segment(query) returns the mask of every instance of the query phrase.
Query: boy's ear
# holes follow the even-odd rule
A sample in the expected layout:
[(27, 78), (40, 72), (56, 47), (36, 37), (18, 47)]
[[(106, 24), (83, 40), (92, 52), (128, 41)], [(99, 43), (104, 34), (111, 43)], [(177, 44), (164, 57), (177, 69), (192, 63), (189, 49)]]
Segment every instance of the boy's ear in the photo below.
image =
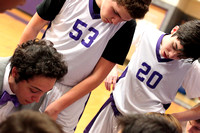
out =
[(179, 28), (179, 26), (176, 26), (171, 30), (171, 34), (174, 34)]
[(17, 78), (18, 74), (17, 69), (16, 67), (13, 67), (11, 71), (11, 75), (15, 78)]

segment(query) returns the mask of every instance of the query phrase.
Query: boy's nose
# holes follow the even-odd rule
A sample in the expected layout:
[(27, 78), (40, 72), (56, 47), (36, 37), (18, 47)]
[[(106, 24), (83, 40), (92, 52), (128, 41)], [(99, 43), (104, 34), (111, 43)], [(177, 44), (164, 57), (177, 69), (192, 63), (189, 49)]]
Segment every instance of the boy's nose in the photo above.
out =
[(170, 51), (169, 54), (169, 58), (172, 59), (177, 59), (178, 57), (177, 56), (177, 52), (174, 51)]
[(39, 96), (34, 96), (33, 95), (32, 100), (37, 103), (40, 101), (41, 95), (37, 95)]
[(113, 18), (112, 21), (113, 24), (115, 25), (122, 21), (120, 18)]

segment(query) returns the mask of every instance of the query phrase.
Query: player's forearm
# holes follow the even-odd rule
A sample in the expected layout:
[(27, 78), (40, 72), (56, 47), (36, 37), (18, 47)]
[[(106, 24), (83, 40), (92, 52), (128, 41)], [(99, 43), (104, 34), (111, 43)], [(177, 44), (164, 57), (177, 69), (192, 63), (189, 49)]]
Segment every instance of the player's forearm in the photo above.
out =
[(55, 102), (58, 104), (56, 104), (59, 111), (59, 112), (66, 108), (73, 103), (87, 94), (97, 87), (99, 85), (100, 85), (105, 78), (112, 69), (113, 68), (115, 64), (105, 60), (106, 59), (101, 59), (100, 61), (95, 68), (95, 69), (90, 76), (89, 76), (84, 80), (75, 86), (69, 91), (65, 94), (59, 99)]
[[(69, 91), (66, 93), (60, 98), (56, 101), (58, 106), (58, 112), (60, 112), (72, 104), (76, 101), (83, 97), (84, 96), (89, 93), (98, 86), (101, 82), (102, 81), (97, 81), (96, 83), (92, 82), (94, 83), (89, 83), (86, 81), (84, 81), (74, 87)], [(93, 80), (89, 78), (88, 80), (89, 80)], [(92, 81), (88, 81), (90, 82)]]
[(47, 21), (43, 19), (36, 13), (34, 15), (28, 24), (25, 28), (20, 39), (19, 44), (23, 44), (21, 43), (25, 42), (29, 40), (32, 40), (36, 38), (38, 34), (45, 25), (48, 24), (48, 21)]
[(40, 32), (32, 32), (30, 31), (32, 30), (28, 29), (26, 30), (25, 30), (21, 37), (19, 41), (19, 44), (21, 44), (29, 40), (32, 40), (36, 38), (38, 33)]
[(194, 109), (191, 109), (183, 112), (173, 113), (172, 115), (178, 119), (180, 121), (186, 121), (200, 119), (200, 109), (198, 108)]

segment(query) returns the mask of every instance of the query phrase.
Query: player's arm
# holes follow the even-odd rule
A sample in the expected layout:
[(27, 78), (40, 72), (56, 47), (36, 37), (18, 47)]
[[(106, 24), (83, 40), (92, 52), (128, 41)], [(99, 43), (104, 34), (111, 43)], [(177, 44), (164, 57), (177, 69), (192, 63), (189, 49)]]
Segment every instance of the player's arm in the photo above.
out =
[(38, 14), (39, 13), (35, 13), (34, 15), (28, 24), (25, 28), (20, 39), (19, 44), (22, 44), (23, 42), (27, 42), (26, 41), (35, 39), (40, 31), (40, 30), (49, 22), (41, 18)]
[(200, 97), (199, 85), (200, 79), (200, 64), (198, 60), (195, 60), (192, 64), (191, 68), (188, 70), (184, 78), (184, 80), (182, 86), (185, 89), (187, 97), (191, 98), (195, 98)]
[[(183, 87), (186, 91), (186, 95), (190, 98), (195, 98), (200, 96), (199, 89), (200, 73), (200, 64), (198, 60), (197, 60), (195, 61), (194, 61), (191, 67), (186, 74), (184, 78), (183, 84), (182, 85)], [(177, 113), (172, 114), (180, 121), (184, 121), (200, 119), (200, 105), (199, 105), (197, 106), (196, 106), (189, 110), (183, 112)]]
[(180, 121), (184, 121), (195, 120), (200, 119), (200, 106), (197, 106), (193, 108), (186, 111), (181, 112), (177, 113), (173, 113), (172, 115), (178, 119)]
[(64, 109), (66, 108), (73, 103), (87, 94), (97, 87), (98, 85), (102, 83), (102, 82), (115, 65), (115, 63), (113, 63), (101, 57), (95, 68), (91, 74), (84, 80), (75, 86), (69, 91), (66, 93), (60, 98), (52, 103), (46, 108), (45, 112), (54, 119), (56, 119), (58, 114)]
[[(105, 50), (104, 51), (103, 55), (102, 55), (105, 59), (110, 60), (113, 62), (115, 62), (118, 64), (123, 65), (124, 62), (128, 53), (129, 49), (130, 48), (133, 37), (135, 30), (136, 24), (137, 23), (133, 20), (126, 22), (116, 33), (111, 39), (108, 43)], [(115, 87), (115, 85), (118, 78), (118, 66), (116, 65), (105, 80), (105, 86), (107, 90), (111, 90), (111, 85), (113, 85), (112, 88), (113, 90)]]
[(43, 0), (37, 7), (36, 9), (37, 11), (32, 18), (26, 27), (20, 39), (19, 44), (20, 44), (26, 41), (31, 39), (35, 39), (42, 28), (50, 21), (54, 20), (57, 15), (60, 11), (65, 2), (65, 0)]

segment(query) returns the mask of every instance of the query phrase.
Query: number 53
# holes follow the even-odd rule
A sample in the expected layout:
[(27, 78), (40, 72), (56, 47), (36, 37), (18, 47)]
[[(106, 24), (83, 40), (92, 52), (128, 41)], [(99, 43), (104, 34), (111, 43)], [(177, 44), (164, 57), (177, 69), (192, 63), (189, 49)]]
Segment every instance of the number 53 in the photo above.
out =
[[(73, 30), (77, 32), (77, 35), (74, 35), (71, 31), (69, 34), (70, 37), (76, 41), (80, 39), (83, 33), (78, 27), (79, 25), (84, 27), (87, 28), (87, 24), (78, 19), (77, 19), (73, 27)], [(81, 41), (81, 42), (84, 46), (88, 48), (89, 47), (90, 47), (94, 40), (95, 40), (99, 33), (95, 28), (91, 27), (89, 27), (88, 30), (89, 31), (94, 33), (93, 36), (89, 36), (88, 38), (89, 40), (88, 44), (83, 38)]]

